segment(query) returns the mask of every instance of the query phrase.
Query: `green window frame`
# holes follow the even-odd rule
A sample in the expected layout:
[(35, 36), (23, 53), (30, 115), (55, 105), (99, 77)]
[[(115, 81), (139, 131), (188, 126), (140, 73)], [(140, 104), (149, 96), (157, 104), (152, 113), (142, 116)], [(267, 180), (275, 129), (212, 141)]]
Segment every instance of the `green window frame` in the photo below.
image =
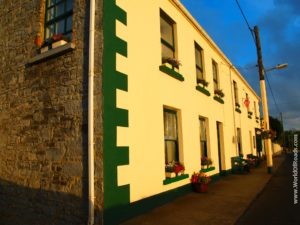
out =
[(45, 40), (51, 38), (52, 36), (57, 34), (61, 34), (71, 39), (72, 33), (72, 26), (73, 4), (73, 0), (46, 0), (45, 15)]
[(203, 55), (203, 50), (195, 41), (195, 57), (196, 73), (197, 83), (199, 83), (199, 80), (205, 80), (204, 73)]
[(175, 58), (176, 53), (175, 40), (175, 23), (164, 11), (160, 10), (160, 23), (161, 41), (162, 61), (163, 64), (168, 58)]

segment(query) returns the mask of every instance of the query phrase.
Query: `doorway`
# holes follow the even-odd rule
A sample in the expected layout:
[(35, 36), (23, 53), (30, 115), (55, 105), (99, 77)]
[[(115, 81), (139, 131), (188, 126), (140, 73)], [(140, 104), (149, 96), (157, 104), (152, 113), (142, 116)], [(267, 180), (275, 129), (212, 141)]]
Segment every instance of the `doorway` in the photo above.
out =
[(224, 169), (225, 171), (225, 166), (224, 149), (223, 132), (223, 127), (222, 123), (217, 121), (216, 123), (217, 133), (217, 137), (218, 153), (218, 157), (219, 171), (221, 174)]

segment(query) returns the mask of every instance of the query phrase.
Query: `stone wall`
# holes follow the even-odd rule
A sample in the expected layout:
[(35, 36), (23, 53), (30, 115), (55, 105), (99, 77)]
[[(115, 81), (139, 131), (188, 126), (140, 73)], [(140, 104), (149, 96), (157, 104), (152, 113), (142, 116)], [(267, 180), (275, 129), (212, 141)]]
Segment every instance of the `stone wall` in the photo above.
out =
[[(20, 224), (24, 225), (43, 224), (86, 224), (88, 216), (87, 167), (87, 128), (88, 46), (89, 0), (74, 0), (73, 21), (73, 41), (76, 49), (33, 65), (28, 65), (28, 61), (38, 54), (34, 41), (37, 34), (43, 32), (44, 8), (45, 0), (24, 0), (20, 1), (2, 0), (0, 4), (0, 224)], [(102, 95), (101, 87), (102, 35), (102, 1), (97, 1), (96, 32), (95, 95), (95, 167), (96, 175), (95, 179), (96, 203), (96, 224), (101, 224), (101, 213), (103, 204), (102, 185)]]

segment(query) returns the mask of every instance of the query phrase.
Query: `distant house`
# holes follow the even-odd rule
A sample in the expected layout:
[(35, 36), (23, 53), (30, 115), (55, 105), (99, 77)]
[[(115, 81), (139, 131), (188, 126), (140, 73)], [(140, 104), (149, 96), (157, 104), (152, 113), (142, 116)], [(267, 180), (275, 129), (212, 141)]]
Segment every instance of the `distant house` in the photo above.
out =
[[(95, 1), (95, 14), (89, 11), (90, 1), (50, 0), (33, 1), (25, 0), (13, 4), (6, 0), (1, 5), (0, 30), (0, 186), (0, 223), (15, 224), (67, 224), (116, 224), (120, 221), (189, 190), (191, 173), (202, 169), (201, 158), (211, 158), (212, 164), (206, 173), (215, 177), (231, 171), (231, 156), (257, 154), (256, 132), (260, 127), (259, 98), (239, 72), (204, 30), (193, 18), (180, 2), (175, 0), (147, 1), (113, 1), (109, 0)], [(171, 172), (174, 165), (184, 166), (184, 170), (176, 174)]]

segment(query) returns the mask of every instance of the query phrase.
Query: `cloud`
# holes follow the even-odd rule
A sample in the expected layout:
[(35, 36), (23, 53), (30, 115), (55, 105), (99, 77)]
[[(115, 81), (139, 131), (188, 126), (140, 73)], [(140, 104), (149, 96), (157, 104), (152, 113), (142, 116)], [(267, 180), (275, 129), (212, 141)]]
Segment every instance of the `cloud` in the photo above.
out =
[(300, 101), (299, 103), (300, 95), (299, 89), (300, 83), (300, 65), (299, 61), (300, 55), (300, 39), (298, 38), (300, 34), (300, 17), (299, 13), (300, 9), (300, 5), (298, 1), (292, 0), (274, 0), (274, 8), (261, 15), (258, 21), (259, 26), (261, 30), (261, 37), (263, 45), (263, 49), (264, 63), (265, 67), (287, 62), (289, 65), (287, 69), (277, 71), (273, 71), (268, 74), (269, 79), (279, 110), (275, 105), (270, 90), (268, 93), (270, 109), (270, 114), (278, 115), (278, 110), (282, 112), (286, 116), (285, 125), (287, 129), (295, 128), (296, 129), (300, 129)]

